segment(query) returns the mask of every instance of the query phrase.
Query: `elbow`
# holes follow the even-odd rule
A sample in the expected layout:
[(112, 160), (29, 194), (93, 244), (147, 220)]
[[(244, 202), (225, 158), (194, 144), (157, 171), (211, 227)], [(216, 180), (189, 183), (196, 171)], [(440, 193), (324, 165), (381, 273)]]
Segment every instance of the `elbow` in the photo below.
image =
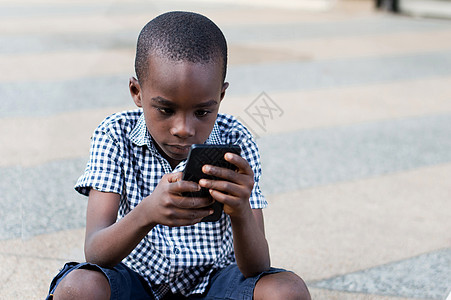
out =
[(84, 253), (86, 262), (97, 265), (102, 266), (102, 264), (100, 260), (99, 259), (99, 255), (96, 254), (93, 250), (88, 247), (85, 246)]
[(84, 251), (85, 258), (86, 262), (94, 264), (98, 264), (98, 256), (90, 240), (86, 238), (85, 240)]
[(269, 261), (256, 265), (255, 265), (251, 268), (240, 268), (240, 270), (244, 277), (247, 278), (254, 277), (260, 274), (269, 270), (270, 268), (270, 261), (268, 260)]
[(110, 260), (106, 256), (101, 254), (99, 250), (94, 247), (88, 245), (90, 244), (85, 244), (84, 250), (85, 258), (86, 262), (97, 265), (101, 267), (108, 268), (112, 268), (118, 264), (120, 262), (114, 262)]
[(94, 253), (86, 253), (85, 251), (85, 258), (86, 262), (105, 268), (113, 268), (120, 262), (114, 262), (104, 259), (102, 256), (93, 254)]

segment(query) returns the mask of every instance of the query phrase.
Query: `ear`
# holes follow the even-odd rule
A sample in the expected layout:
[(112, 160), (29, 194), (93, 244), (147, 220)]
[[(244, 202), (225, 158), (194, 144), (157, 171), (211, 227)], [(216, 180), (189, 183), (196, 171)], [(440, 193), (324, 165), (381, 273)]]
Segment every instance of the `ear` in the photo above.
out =
[(130, 93), (132, 97), (134, 102), (138, 107), (142, 107), (142, 106), (141, 88), (139, 82), (135, 77), (131, 77), (129, 80), (129, 87)]
[(220, 101), (222, 101), (225, 95), (226, 89), (228, 88), (229, 84), (228, 82), (224, 82), (224, 84), (223, 84), (220, 96)]

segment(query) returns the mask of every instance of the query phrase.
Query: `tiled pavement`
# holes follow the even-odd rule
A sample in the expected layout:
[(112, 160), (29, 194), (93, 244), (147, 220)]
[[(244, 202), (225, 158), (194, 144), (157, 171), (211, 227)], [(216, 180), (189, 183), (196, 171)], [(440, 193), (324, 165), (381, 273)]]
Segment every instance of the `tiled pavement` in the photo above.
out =
[[(244, 5), (239, 1), (110, 1), (0, 0), (0, 299), (42, 299), (53, 276), (66, 260), (83, 260), (83, 231), (86, 200), (73, 191), (72, 186), (85, 167), (91, 131), (109, 113), (133, 107), (127, 88), (128, 78), (133, 75), (134, 44), (140, 28), (152, 17), (167, 10), (194, 10), (210, 16), (223, 30), (230, 44), (229, 90), (221, 110), (236, 115), (254, 131), (262, 152), (264, 172), (263, 187), (271, 205), (265, 211), (267, 233), (274, 265), (293, 269), (307, 281), (314, 299), (445, 299), (451, 287), (451, 20), (420, 19), (374, 11), (371, 1), (251, 1)], [(272, 110), (272, 118), (259, 118), (253, 109), (266, 103)]]

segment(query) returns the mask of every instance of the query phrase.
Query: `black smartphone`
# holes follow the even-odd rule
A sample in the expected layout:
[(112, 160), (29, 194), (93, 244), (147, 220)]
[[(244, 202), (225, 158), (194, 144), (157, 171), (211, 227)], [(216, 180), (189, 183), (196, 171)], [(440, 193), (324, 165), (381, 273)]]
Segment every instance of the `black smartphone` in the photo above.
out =
[[(184, 180), (196, 182), (198, 183), (200, 179), (219, 179), (214, 176), (208, 175), (202, 172), (202, 167), (207, 164), (227, 168), (232, 170), (236, 170), (236, 166), (228, 162), (224, 159), (224, 155), (229, 152), (240, 155), (241, 149), (239, 145), (227, 144), (214, 145), (206, 144), (193, 144), (190, 149), (187, 160), (182, 179)], [(214, 202), (210, 207), (214, 209), (214, 213), (202, 219), (202, 222), (214, 222), (220, 219), (223, 208), (223, 204), (219, 202)], [(197, 192), (187, 192), (182, 195), (189, 197), (211, 197), (211, 196), (207, 188), (201, 188), (201, 190)]]

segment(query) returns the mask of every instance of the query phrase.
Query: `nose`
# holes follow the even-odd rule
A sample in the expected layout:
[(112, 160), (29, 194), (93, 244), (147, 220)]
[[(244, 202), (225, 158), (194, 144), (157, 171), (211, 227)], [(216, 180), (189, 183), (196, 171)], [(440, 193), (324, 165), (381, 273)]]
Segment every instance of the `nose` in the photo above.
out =
[(174, 121), (171, 127), (170, 132), (171, 134), (180, 138), (185, 139), (194, 136), (195, 132), (194, 126), (193, 126), (192, 122), (189, 117), (182, 115), (184, 116), (178, 116)]

